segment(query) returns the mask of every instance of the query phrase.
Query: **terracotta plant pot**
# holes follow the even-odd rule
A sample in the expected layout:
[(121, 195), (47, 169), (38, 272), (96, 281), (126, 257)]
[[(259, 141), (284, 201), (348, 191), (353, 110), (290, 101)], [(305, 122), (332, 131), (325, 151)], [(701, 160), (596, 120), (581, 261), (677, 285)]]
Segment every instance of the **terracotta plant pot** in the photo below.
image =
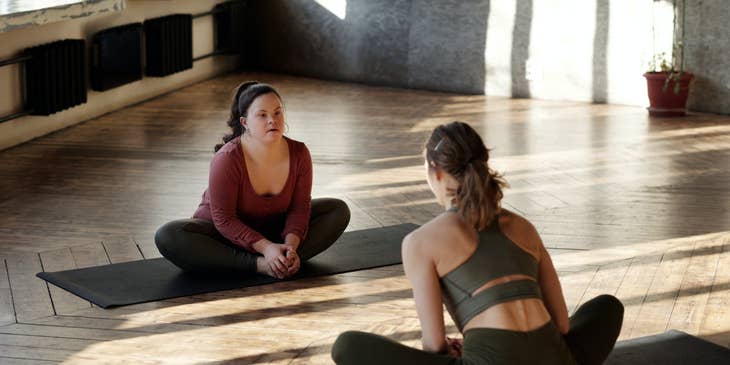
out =
[(647, 79), (648, 94), (650, 102), (649, 113), (652, 116), (660, 116), (664, 117), (671, 116), (682, 116), (686, 115), (686, 105), (689, 93), (690, 83), (695, 76), (688, 72), (684, 72), (679, 80), (679, 90), (675, 93), (675, 87), (676, 79), (673, 77), (667, 84), (667, 79), (669, 76), (669, 72), (648, 72), (643, 75)]

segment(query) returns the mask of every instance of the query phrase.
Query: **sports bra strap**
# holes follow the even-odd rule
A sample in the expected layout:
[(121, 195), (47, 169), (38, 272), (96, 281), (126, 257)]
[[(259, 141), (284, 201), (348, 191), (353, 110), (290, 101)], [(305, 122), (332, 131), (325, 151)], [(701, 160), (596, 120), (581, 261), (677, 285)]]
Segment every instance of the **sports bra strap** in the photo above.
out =
[(501, 303), (520, 299), (533, 298), (541, 298), (541, 291), (539, 285), (536, 281), (529, 279), (519, 279), (496, 285), (478, 293), (473, 296), (466, 296), (460, 301), (452, 305), (450, 300), (445, 301), (447, 309), (460, 330), (463, 330), (463, 326), (470, 321), (473, 317), (482, 312), (486, 309)]
[[(471, 319), (476, 315), (494, 305), (504, 302), (528, 298), (542, 298), (538, 281), (538, 261), (532, 255), (525, 251), (501, 232), (499, 225), (499, 216), (495, 216), (493, 222), (486, 228), (478, 232), (478, 240), (476, 249), (464, 262), (440, 278), (440, 283), (443, 301), (460, 330)], [(496, 285), (474, 294), (481, 287), (493, 280), (511, 275), (523, 275), (532, 279), (519, 279)], [(457, 207), (451, 207), (448, 211), (455, 211)]]

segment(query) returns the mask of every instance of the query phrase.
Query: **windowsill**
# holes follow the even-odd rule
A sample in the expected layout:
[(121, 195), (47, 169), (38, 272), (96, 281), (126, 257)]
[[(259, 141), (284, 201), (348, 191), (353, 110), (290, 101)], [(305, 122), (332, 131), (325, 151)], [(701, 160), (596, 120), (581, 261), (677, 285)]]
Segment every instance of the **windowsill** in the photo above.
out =
[(75, 19), (100, 14), (120, 11), (125, 8), (125, 0), (88, 0), (84, 1), (76, 0), (10, 0), (0, 2), (0, 32), (9, 32), (15, 30), (59, 21)]

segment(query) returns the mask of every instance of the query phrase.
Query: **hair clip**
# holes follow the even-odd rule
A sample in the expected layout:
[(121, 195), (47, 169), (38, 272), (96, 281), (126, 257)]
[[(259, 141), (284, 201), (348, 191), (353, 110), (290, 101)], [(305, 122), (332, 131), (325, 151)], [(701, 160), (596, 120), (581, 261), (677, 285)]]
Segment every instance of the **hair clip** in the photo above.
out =
[(438, 150), (441, 146), (443, 143), (445, 139), (443, 137), (436, 146), (435, 145), (434, 152), (438, 151)]

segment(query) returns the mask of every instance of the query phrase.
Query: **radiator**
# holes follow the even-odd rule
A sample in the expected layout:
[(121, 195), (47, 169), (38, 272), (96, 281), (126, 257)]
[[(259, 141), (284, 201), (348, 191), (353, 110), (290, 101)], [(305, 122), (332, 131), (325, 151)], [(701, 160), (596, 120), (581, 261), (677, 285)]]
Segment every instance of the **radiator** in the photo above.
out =
[(87, 85), (85, 69), (85, 40), (67, 39), (32, 47), (26, 49), (24, 53), (32, 58), (26, 62), (25, 70), (26, 94), (26, 107), (33, 115), (48, 115), (87, 102)]
[(93, 37), (91, 48), (90, 66), (91, 86), (93, 90), (103, 91), (142, 79), (143, 72), (142, 67), (142, 23), (134, 23), (107, 29), (97, 33)]
[(177, 14), (146, 20), (144, 23), (146, 58), (145, 74), (149, 76), (164, 76), (192, 68), (193, 61), (192, 42), (192, 14)]
[(214, 9), (215, 16), (216, 40), (215, 50), (220, 52), (229, 53), (239, 53), (245, 44), (249, 43), (250, 33), (246, 29), (247, 3), (239, 1), (231, 1), (217, 4)]

